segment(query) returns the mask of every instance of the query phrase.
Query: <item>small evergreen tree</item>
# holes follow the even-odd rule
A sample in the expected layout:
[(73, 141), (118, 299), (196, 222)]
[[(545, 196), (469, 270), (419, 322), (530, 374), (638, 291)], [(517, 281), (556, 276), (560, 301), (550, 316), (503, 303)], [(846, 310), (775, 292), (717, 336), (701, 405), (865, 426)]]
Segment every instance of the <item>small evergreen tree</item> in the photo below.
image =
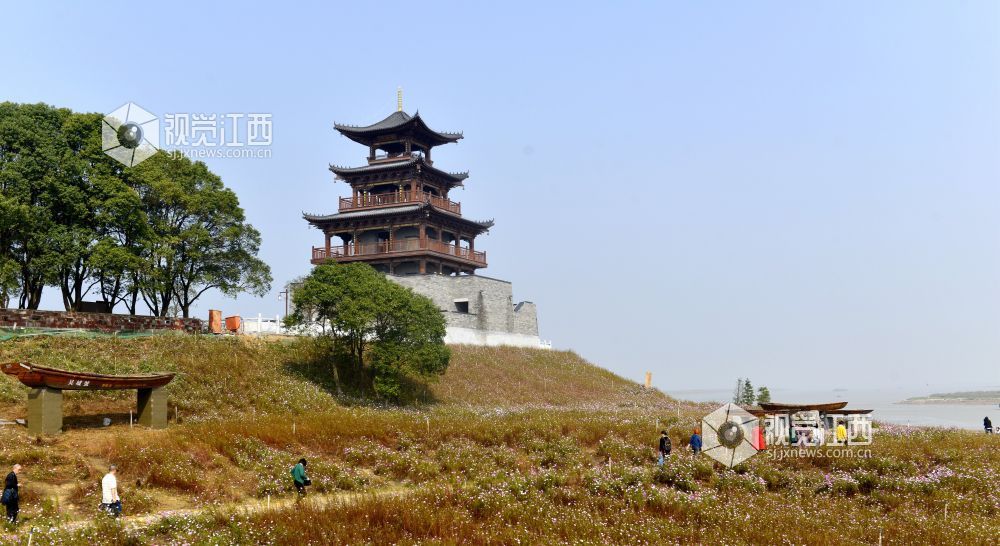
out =
[(749, 378), (745, 378), (742, 391), (741, 402), (739, 402), (743, 405), (753, 405), (755, 398), (755, 392), (751, 382)]
[(766, 386), (763, 386), (758, 389), (757, 396), (757, 404), (766, 403), (771, 402), (771, 396), (769, 390)]

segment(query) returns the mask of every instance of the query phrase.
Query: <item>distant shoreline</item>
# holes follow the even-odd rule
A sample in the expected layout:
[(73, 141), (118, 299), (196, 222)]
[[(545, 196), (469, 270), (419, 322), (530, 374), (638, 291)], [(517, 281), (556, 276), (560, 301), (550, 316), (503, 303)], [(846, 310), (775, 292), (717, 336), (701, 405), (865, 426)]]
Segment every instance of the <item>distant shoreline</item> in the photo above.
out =
[(966, 392), (942, 393), (935, 393), (928, 396), (920, 397), (913, 397), (902, 401), (901, 404), (949, 404), (972, 405), (995, 405), (1000, 404), (1000, 391), (968, 391)]

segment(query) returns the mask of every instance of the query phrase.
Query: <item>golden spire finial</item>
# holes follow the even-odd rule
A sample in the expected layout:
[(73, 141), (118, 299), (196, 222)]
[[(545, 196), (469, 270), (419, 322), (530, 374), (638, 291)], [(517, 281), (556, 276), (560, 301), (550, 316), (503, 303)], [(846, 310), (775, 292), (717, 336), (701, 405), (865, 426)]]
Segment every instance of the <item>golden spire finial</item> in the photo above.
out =
[(397, 111), (403, 111), (403, 99), (402, 88), (398, 86), (397, 91)]

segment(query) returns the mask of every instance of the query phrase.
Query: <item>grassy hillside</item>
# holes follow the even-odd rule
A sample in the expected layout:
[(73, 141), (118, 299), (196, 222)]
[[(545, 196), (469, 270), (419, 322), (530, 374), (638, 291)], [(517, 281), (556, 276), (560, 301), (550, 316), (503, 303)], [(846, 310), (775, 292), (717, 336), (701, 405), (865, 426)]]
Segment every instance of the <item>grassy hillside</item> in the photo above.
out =
[(533, 405), (584, 406), (598, 404), (631, 405), (641, 399), (645, 401), (667, 401), (667, 397), (656, 392), (647, 393), (637, 384), (591, 364), (572, 352), (504, 347), (485, 347), (459, 346), (453, 348), (452, 363), (446, 375), (431, 388), (435, 398), (448, 403), (482, 406), (512, 406)]
[[(324, 340), (306, 339), (271, 341), (246, 338), (174, 335), (169, 334), (135, 339), (50, 337), (20, 339), (0, 344), (0, 361), (24, 361), (67, 369), (119, 374), (158, 371), (177, 372), (175, 380), (168, 386), (171, 408), (178, 407), (182, 417), (195, 420), (239, 414), (297, 414), (331, 409), (343, 404), (363, 403), (363, 393), (348, 383), (347, 396), (338, 399), (331, 372), (332, 355)], [(658, 393), (646, 393), (637, 385), (590, 364), (571, 352), (510, 348), (456, 347), (447, 374), (427, 389), (417, 389), (418, 401), (472, 406), (633, 405), (638, 401), (669, 400)], [(126, 418), (136, 395), (131, 391), (66, 393), (67, 417), (98, 412), (111, 412)], [(26, 388), (8, 375), (0, 377), (0, 405), (7, 406), (6, 417), (23, 417)]]

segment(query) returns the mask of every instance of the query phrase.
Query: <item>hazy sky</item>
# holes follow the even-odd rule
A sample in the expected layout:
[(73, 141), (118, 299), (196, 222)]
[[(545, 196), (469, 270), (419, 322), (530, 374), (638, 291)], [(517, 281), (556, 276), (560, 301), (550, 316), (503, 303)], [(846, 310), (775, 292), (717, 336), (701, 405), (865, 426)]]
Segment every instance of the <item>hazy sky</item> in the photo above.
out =
[[(266, 299), (204, 297), (196, 313), (217, 307), (246, 316), (284, 312), (276, 296), (284, 282), (309, 271), (310, 247), (323, 239), (301, 219), (301, 211), (333, 212), (348, 186), (334, 182), (327, 164), (361, 165), (367, 150), (334, 132), (332, 123), (371, 124), (394, 111), (396, 86), (402, 86), (406, 111), (418, 110), (434, 129), (465, 131), (465, 141), (435, 150), (436, 167), (472, 173), (465, 190), (453, 192), (468, 217), (497, 221), (475, 248), (487, 251), (490, 265), (482, 274), (514, 281), (515, 299), (537, 302), (542, 337), (636, 380), (648, 369), (663, 389), (728, 386), (741, 374), (773, 387), (875, 385), (939, 388), (1000, 384), (1000, 10), (998, 2), (906, 2), (649, 2), (598, 8), (575, 2), (552, 8), (542, 3), (318, 3), (311, 7), (251, 8), (245, 3), (121, 3), (111, 7), (18, 2), (4, 8), (0, 101), (45, 102), (82, 111), (109, 112), (130, 100), (155, 113), (272, 113), (274, 126), (272, 159), (213, 159), (206, 162), (237, 192), (250, 220), (263, 234), (262, 258), (272, 266), (276, 287)], [(58, 307), (57, 289), (49, 289), (46, 306)]]

